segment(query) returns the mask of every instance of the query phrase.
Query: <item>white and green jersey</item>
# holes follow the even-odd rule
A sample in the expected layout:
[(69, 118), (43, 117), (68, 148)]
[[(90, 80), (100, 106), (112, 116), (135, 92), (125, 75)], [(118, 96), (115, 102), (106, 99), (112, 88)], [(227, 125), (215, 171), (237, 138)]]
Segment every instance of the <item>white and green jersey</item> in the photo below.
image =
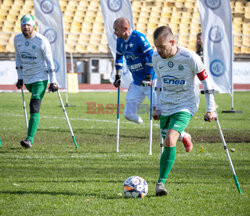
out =
[(25, 38), (23, 34), (19, 34), (14, 37), (15, 54), (16, 68), (17, 66), (18, 79), (22, 79), (25, 84), (35, 83), (33, 82), (48, 80), (48, 73), (50, 76), (50, 83), (56, 83), (55, 68), (52, 55), (51, 47), (47, 38), (39, 33), (35, 32), (34, 36), (31, 38)]
[[(161, 58), (158, 52), (154, 53), (152, 61), (155, 72), (157, 76), (157, 109), (161, 111), (161, 115), (171, 115), (177, 112), (185, 111), (193, 115), (197, 112), (199, 104), (199, 88), (198, 79), (195, 78), (197, 74), (202, 83), (205, 90), (211, 90), (210, 84), (207, 78), (207, 74), (203, 63), (202, 62), (200, 57), (194, 52), (183, 47), (178, 46), (178, 50), (175, 56), (165, 59)], [(207, 112), (211, 111), (215, 111), (214, 98), (212, 94), (206, 96), (207, 108)]]

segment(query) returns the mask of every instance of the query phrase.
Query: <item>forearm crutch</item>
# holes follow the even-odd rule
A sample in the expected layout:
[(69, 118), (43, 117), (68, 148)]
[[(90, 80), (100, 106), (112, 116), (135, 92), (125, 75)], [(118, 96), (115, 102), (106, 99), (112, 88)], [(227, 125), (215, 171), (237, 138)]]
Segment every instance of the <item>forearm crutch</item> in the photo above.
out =
[(23, 88), (21, 88), (22, 99), (23, 103), (23, 107), (25, 119), (27, 129), (28, 131), (28, 119), (26, 109), (26, 105), (24, 97)]
[(218, 130), (219, 130), (220, 136), (224, 146), (224, 150), (226, 151), (227, 157), (229, 161), (230, 166), (233, 174), (233, 177), (235, 181), (236, 186), (240, 194), (241, 192), (242, 194), (240, 187), (240, 185), (238, 181), (234, 167), (229, 153), (226, 142), (225, 141), (221, 127), (219, 122), (218, 115), (217, 113), (217, 117), (216, 121)]
[(117, 129), (116, 133), (117, 131), (116, 142), (116, 152), (119, 152), (119, 136), (120, 120), (120, 87), (118, 87), (118, 91), (117, 104)]
[(75, 145), (75, 148), (79, 147), (77, 145), (77, 143), (73, 132), (68, 116), (66, 110), (64, 106), (64, 104), (62, 100), (61, 95), (59, 91), (60, 90), (57, 91), (60, 102), (61, 102), (62, 108), (66, 118), (70, 131)]
[(153, 106), (152, 101), (153, 103), (153, 81), (150, 86), (150, 128), (149, 143), (149, 155), (152, 155), (152, 135), (153, 123), (152, 118)]

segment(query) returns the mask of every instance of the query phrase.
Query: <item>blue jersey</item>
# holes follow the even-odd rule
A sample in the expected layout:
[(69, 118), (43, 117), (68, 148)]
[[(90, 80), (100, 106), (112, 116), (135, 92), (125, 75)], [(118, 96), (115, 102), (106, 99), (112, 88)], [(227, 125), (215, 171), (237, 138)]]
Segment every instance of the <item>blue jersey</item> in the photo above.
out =
[(125, 40), (121, 38), (117, 39), (116, 53), (116, 57), (115, 64), (116, 70), (121, 70), (123, 65), (123, 56), (125, 57), (128, 68), (132, 74), (134, 82), (137, 85), (141, 85), (141, 81), (145, 79), (147, 74), (151, 74), (153, 79), (157, 78), (156, 77), (152, 66), (152, 62), (153, 50), (146, 38), (145, 35), (137, 31), (132, 31), (131, 35)]

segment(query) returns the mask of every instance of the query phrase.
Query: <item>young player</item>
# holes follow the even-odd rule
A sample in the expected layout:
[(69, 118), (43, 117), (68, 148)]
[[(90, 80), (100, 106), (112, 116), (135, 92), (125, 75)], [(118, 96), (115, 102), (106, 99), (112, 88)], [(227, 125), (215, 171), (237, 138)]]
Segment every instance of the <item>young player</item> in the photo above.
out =
[[(117, 19), (116, 19), (113, 26), (115, 35), (117, 36), (117, 41), (115, 65), (116, 69), (116, 78), (114, 84), (115, 87), (119, 87), (120, 85), (121, 74), (123, 62), (123, 57), (125, 57), (128, 68), (131, 73), (132, 73), (133, 81), (128, 90), (126, 97), (126, 104), (124, 114), (126, 119), (140, 124), (144, 122), (137, 114), (140, 105), (144, 100), (146, 96), (150, 99), (150, 85), (156, 78), (152, 65), (152, 60), (153, 50), (150, 44), (147, 40), (144, 34), (137, 31), (132, 31), (129, 20), (123, 17)], [(187, 152), (191, 151), (193, 146), (190, 134), (183, 131), (181, 138)], [(155, 100), (153, 96), (153, 105)]]
[(48, 85), (48, 74), (50, 77), (50, 82), (49, 91), (56, 92), (58, 89), (55, 73), (55, 69), (50, 44), (46, 37), (34, 31), (35, 25), (35, 21), (33, 15), (24, 15), (21, 19), (21, 29), (22, 33), (16, 35), (14, 39), (16, 68), (18, 75), (18, 81), (16, 87), (19, 89), (23, 88), (23, 82), (30, 93), (31, 91), (30, 110), (30, 117), (26, 140), (21, 140), (20, 144), (26, 148), (31, 148), (33, 143), (34, 139), (39, 123), (39, 113), (41, 102), (43, 98)]
[(199, 56), (194, 52), (185, 48), (176, 45), (175, 42), (174, 36), (170, 28), (166, 26), (163, 26), (156, 29), (153, 34), (154, 42), (157, 51), (153, 56), (153, 66), (157, 76), (157, 104), (153, 116), (155, 120), (160, 120), (161, 131), (167, 130), (167, 134), (162, 134), (164, 137), (164, 150), (160, 160), (160, 169), (158, 182), (156, 186), (156, 196), (168, 195), (165, 186), (166, 180), (175, 160), (176, 152), (176, 144), (179, 137), (190, 121), (193, 115), (197, 112), (199, 103), (199, 89), (198, 84), (195, 80), (196, 75), (204, 86), (207, 108), (207, 112), (204, 117), (208, 119), (210, 122), (216, 119), (213, 91), (210, 84), (206, 70)]

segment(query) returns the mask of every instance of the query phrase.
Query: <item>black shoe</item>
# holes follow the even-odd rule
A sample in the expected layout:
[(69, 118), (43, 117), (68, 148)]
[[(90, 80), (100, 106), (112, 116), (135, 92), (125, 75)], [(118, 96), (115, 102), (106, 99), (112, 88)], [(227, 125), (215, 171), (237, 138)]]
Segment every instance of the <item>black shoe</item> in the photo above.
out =
[(32, 146), (32, 145), (31, 141), (27, 138), (26, 139), (20, 142), (21, 146), (25, 147), (26, 148), (31, 148)]

